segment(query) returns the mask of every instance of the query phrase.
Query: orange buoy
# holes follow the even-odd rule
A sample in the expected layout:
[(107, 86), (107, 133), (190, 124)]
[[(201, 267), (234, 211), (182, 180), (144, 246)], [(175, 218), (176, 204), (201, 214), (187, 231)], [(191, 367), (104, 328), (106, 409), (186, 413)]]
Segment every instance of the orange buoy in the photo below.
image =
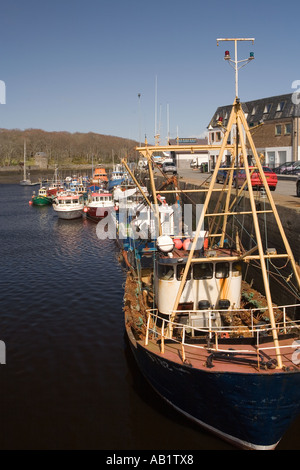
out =
[(182, 249), (183, 244), (181, 240), (179, 239), (174, 239), (173, 242), (174, 240), (174, 244), (175, 248), (180, 250), (181, 249)]
[(30, 199), (29, 204), (30, 205), (32, 205), (32, 201)]
[(189, 246), (191, 242), (192, 241), (188, 238), (189, 239), (184, 240), (183, 244), (183, 248), (184, 250), (188, 250)]

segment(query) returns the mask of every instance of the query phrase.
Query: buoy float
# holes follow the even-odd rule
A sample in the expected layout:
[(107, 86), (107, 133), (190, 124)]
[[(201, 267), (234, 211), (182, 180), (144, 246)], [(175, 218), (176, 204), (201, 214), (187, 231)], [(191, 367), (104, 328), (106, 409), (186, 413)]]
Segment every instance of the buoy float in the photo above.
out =
[(167, 235), (160, 235), (157, 239), (157, 240), (156, 244), (159, 250), (165, 253), (171, 252), (173, 250), (174, 246), (174, 242), (171, 237), (170, 237)]
[(85, 206), (83, 210), (85, 213), (88, 212), (88, 208), (86, 207)]
[(32, 205), (32, 201), (30, 199), (29, 204), (30, 205)]
[(183, 244), (181, 240), (179, 239), (174, 239), (173, 242), (174, 240), (174, 244), (175, 248), (180, 250), (181, 249), (182, 249)]
[(188, 250), (189, 246), (191, 242), (192, 241), (188, 238), (189, 239), (184, 240), (183, 244), (183, 248), (185, 251)]

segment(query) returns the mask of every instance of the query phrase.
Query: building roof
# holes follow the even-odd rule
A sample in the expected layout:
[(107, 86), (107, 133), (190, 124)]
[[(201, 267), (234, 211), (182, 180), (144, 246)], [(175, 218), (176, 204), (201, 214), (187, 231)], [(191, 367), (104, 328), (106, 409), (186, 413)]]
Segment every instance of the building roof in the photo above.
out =
[[(300, 104), (296, 104), (299, 100), (297, 97), (296, 101), (293, 97), (293, 93), (270, 97), (246, 102), (242, 104), (242, 108), (247, 117), (248, 126), (256, 125), (262, 122), (295, 117), (296, 116), (300, 116)], [(232, 107), (232, 105), (225, 105), (227, 106), (218, 107), (213, 116), (208, 126), (209, 127), (217, 127), (217, 122), (221, 116), (223, 119), (223, 125), (226, 126)]]

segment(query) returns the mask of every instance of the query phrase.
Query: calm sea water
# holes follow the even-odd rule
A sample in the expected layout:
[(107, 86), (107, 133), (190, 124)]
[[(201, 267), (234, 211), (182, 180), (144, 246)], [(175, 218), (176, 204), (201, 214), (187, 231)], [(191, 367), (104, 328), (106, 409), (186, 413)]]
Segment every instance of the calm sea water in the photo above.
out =
[[(144, 380), (133, 361), (125, 335), (122, 309), (125, 275), (117, 260), (117, 250), (114, 240), (99, 240), (96, 235), (96, 224), (85, 219), (71, 221), (59, 220), (51, 207), (35, 207), (28, 204), (34, 188), (15, 185), (0, 185), (0, 340), (6, 344), (6, 364), (0, 365), (0, 449), (66, 449), (131, 450), (226, 450), (232, 447), (198, 428), (176, 413), (157, 396)], [(299, 438), (300, 420), (298, 420), (284, 437), (277, 449), (300, 449)]]

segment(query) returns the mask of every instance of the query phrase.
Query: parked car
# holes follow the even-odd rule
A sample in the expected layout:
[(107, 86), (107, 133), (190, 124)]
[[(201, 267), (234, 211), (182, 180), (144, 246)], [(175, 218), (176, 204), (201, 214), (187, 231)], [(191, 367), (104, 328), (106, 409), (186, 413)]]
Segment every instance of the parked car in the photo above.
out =
[(298, 162), (295, 162), (289, 167), (282, 171), (282, 174), (296, 174), (300, 173), (300, 161), (296, 161)]
[[(217, 174), (216, 181), (218, 183), (224, 183), (227, 175), (228, 170), (222, 169), (224, 168), (228, 168), (228, 165), (222, 165), (219, 169)], [(234, 170), (233, 177), (234, 178), (236, 174), (236, 170)]]
[[(278, 181), (277, 174), (272, 171), (271, 169), (267, 167), (263, 167), (263, 170), (267, 180), (268, 185), (270, 189), (270, 190), (275, 191), (277, 184)], [(254, 171), (251, 176), (251, 179), (252, 187), (259, 188), (264, 185), (263, 184), (262, 179), (258, 171), (259, 170), (254, 170)], [(237, 176), (234, 181), (235, 187), (241, 187), (244, 182), (246, 178), (245, 170), (241, 169), (243, 170), (240, 170)], [(251, 171), (253, 167), (249, 167)]]
[(228, 170), (223, 170), (223, 167), (226, 167), (226, 165), (222, 165), (219, 169), (216, 177), (216, 182), (219, 183), (224, 183), (225, 179), (226, 179), (227, 171)]
[(170, 173), (177, 174), (177, 170), (176, 166), (173, 161), (167, 161), (163, 163), (162, 167), (162, 171), (165, 173)]
[(296, 183), (296, 194), (299, 198), (300, 196), (300, 175), (299, 173)]
[(282, 173), (285, 169), (289, 168), (294, 162), (285, 162), (278, 166), (273, 169), (274, 172), (278, 174)]

